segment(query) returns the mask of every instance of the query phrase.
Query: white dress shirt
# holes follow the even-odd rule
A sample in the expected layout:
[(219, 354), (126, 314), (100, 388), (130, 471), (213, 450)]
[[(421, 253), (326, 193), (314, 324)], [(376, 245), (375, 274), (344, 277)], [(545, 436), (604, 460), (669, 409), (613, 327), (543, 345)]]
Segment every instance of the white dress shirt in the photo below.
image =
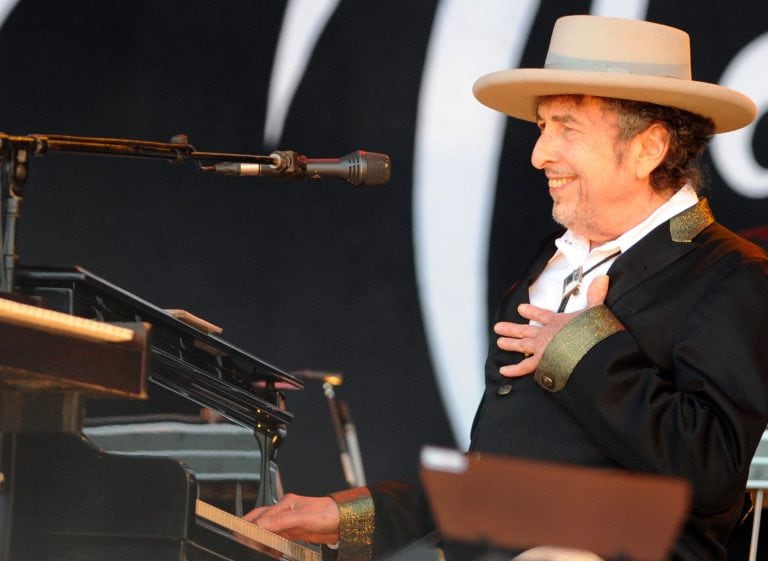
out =
[[(583, 276), (580, 288), (570, 296), (564, 312), (570, 312), (584, 309), (587, 304), (587, 289), (595, 277), (606, 273), (619, 254), (626, 251), (655, 228), (698, 202), (698, 197), (693, 189), (686, 185), (660, 206), (643, 221), (617, 238), (597, 247), (590, 251), (590, 244), (588, 239), (578, 236), (568, 229), (555, 243), (557, 250), (543, 271), (529, 289), (529, 300), (535, 306), (554, 311), (558, 309), (564, 294), (564, 280), (576, 269), (580, 267), (588, 273)], [(590, 271), (590, 269), (613, 254), (613, 256)]]

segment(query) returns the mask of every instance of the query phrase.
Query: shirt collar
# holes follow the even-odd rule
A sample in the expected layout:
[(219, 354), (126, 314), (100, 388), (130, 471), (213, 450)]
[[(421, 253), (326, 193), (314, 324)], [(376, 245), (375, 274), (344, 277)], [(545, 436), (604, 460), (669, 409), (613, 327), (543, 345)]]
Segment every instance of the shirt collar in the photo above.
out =
[(619, 250), (623, 253), (657, 227), (683, 211), (695, 205), (698, 201), (698, 197), (694, 189), (690, 185), (685, 185), (644, 220), (617, 238), (606, 243), (590, 251), (589, 239), (574, 234), (570, 229), (554, 242), (558, 250), (553, 258), (554, 259), (561, 253), (572, 267), (582, 266), (589, 257), (608, 255)]

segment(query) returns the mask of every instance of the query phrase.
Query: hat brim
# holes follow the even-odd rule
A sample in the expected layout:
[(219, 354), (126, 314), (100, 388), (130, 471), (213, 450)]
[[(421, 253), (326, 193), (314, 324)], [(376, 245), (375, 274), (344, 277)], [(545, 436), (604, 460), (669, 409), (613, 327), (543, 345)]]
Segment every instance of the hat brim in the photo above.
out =
[(744, 94), (720, 85), (690, 80), (633, 74), (572, 70), (523, 68), (496, 72), (481, 76), (473, 86), (473, 94), (484, 105), (516, 118), (536, 122), (535, 103), (536, 97), (548, 95), (577, 94), (633, 100), (673, 107), (711, 118), (715, 124), (715, 132), (720, 133), (742, 128), (753, 121), (757, 111), (754, 102)]

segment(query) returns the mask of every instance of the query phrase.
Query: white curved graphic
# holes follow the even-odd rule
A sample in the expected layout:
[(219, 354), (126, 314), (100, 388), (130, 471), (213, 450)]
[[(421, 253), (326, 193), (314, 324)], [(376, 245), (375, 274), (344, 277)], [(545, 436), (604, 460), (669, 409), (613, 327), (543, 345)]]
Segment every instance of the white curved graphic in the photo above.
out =
[(2, 25), (15, 7), (19, 0), (0, 0), (0, 25)]
[(591, 8), (591, 14), (595, 15), (633, 19), (646, 19), (649, 0), (593, 0)]
[(423, 75), (417, 120), (413, 194), (414, 238), (417, 279), (425, 327), (436, 377), (457, 443), (464, 448), (468, 445), (471, 421), (482, 394), (487, 322), (486, 306), (487, 278), (487, 253), (491, 215), (506, 117), (479, 104), (472, 95), (472, 85), (481, 74), (518, 65), (539, 3), (534, 0), (512, 2), (492, 0), (468, 2), (464, 0), (444, 0), (439, 6), (434, 22)]
[[(720, 175), (732, 189), (743, 196), (756, 199), (768, 197), (768, 170), (760, 165), (756, 160), (752, 146), (752, 142), (756, 127), (757, 120), (752, 125), (734, 132), (717, 135), (711, 143), (710, 152), (714, 163)], [(768, 32), (754, 40), (741, 50), (726, 69), (720, 81), (722, 85), (741, 91), (751, 97), (758, 107), (758, 120), (768, 109), (768, 82), (762, 69), (768, 59)]]
[(330, 17), (336, 9), (340, 0), (290, 0), (287, 5), (276, 50), (269, 87), (264, 135), (265, 145), (276, 147), (282, 135), (285, 121), (289, 108), (318, 39)]

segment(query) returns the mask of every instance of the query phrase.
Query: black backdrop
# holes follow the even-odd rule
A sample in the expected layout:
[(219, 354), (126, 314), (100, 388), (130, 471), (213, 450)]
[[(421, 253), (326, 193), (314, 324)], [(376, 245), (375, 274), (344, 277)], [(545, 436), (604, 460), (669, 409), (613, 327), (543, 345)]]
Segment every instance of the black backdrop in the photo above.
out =
[[(289, 371), (306, 368), (344, 372), (346, 380), (340, 391), (356, 419), (368, 480), (414, 475), (420, 444), (455, 445), (428, 354), (415, 280), (411, 212), (414, 136), (422, 69), (438, 0), (341, 1), (317, 43), (288, 115), (279, 147), (318, 157), (338, 155), (360, 148), (389, 153), (393, 162), (393, 178), (385, 188), (356, 189), (339, 182), (294, 183), (204, 175), (188, 164), (50, 153), (33, 161), (22, 208), (18, 254), (24, 264), (79, 265), (161, 307), (184, 308), (224, 327), (223, 338)], [(199, 151), (269, 153), (262, 136), (271, 68), (286, 3), (273, 0), (80, 0), (76, 2), (21, 0), (0, 30), (3, 75), (0, 84), (0, 130), (11, 134), (54, 133), (166, 141), (175, 133), (186, 133)], [(527, 162), (535, 131), (529, 124), (508, 122), (489, 241), (489, 307), (516, 276), (536, 238), (552, 228), (546, 190), (520, 187), (540, 184), (542, 178)], [(768, 30), (768, 15), (762, 0), (657, 2), (649, 2), (647, 19), (683, 27), (692, 33), (695, 77), (716, 82), (735, 53)], [(321, 494), (344, 486), (321, 388), (310, 383), (305, 391), (289, 394), (289, 409), (297, 416), (279, 455), (287, 490)], [(734, 229), (750, 229), (759, 236), (768, 220), (768, 199), (748, 199), (729, 189), (713, 169), (711, 200), (720, 220)], [(590, 12), (589, 1), (541, 1), (523, 57), (523, 66), (538, 66), (543, 60), (553, 20), (561, 14)], [(759, 125), (754, 140), (755, 160), (768, 166), (765, 128)]]

